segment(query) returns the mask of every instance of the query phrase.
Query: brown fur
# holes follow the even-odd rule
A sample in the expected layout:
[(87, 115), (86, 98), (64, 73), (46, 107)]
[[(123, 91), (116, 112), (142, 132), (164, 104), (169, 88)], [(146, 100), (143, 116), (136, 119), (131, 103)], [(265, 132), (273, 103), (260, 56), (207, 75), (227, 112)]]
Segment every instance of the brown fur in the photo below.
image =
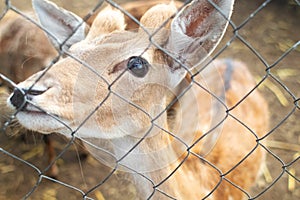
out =
[[(28, 20), (12, 11), (8, 11), (0, 22), (0, 72), (12, 80), (17, 83), (24, 80), (33, 74), (39, 71), (49, 63), (57, 54), (57, 53), (42, 30)], [(0, 130), (4, 124), (14, 112), (13, 110), (6, 106), (6, 100), (9, 95), (7, 88), (6, 88), (9, 84), (3, 81), (3, 85), (0, 92)], [(18, 125), (14, 120), (6, 129), (5, 133), (11, 136), (16, 136), (21, 134), (25, 134), (29, 131)], [(48, 142), (45, 147), (45, 153), (49, 159), (48, 164), (52, 163), (55, 159), (56, 155), (50, 138), (46, 135)], [(57, 165), (53, 164), (47, 174), (52, 177), (56, 177), (58, 173)]]
[(19, 82), (24, 80), (34, 73), (38, 72), (50, 62), (57, 54), (57, 53), (42, 30), (32, 23), (21, 16), (17, 14), (12, 11), (8, 11), (8, 12), (0, 22), (0, 63), (1, 65), (0, 72), (7, 76), (16, 82)]
[[(247, 156), (257, 145), (257, 140), (266, 133), (268, 126), (268, 108), (266, 102), (255, 89), (243, 102), (235, 106), (255, 85), (252, 76), (243, 63), (231, 60), (232, 70), (229, 76), (225, 75), (229, 68), (227, 61), (221, 60), (214, 62), (199, 75), (192, 77), (183, 70), (171, 57), (185, 58), (180, 61), (189, 68), (193, 68), (198, 62), (199, 56), (208, 56), (202, 50), (211, 51), (218, 42), (213, 36), (222, 37), (223, 32), (217, 32), (227, 26), (213, 8), (199, 13), (193, 11), (206, 5), (201, 1), (193, 1), (193, 9), (187, 7), (172, 20), (189, 27), (187, 34), (196, 33), (196, 38), (186, 37), (184, 30), (180, 30), (179, 24), (167, 24), (162, 28), (162, 24), (176, 13), (174, 5), (158, 5), (145, 12), (141, 20), (147, 32), (141, 28), (135, 32), (125, 32), (124, 18), (109, 18), (100, 14), (96, 18), (85, 40), (75, 44), (70, 49), (70, 53), (89, 66), (84, 66), (69, 57), (58, 62), (35, 84), (34, 89), (46, 88), (41, 95), (31, 96), (33, 104), (58, 117), (74, 130), (82, 123), (91, 112), (96, 111), (86, 122), (76, 134), (77, 137), (89, 142), (100, 141), (99, 148), (113, 151), (117, 159), (129, 150), (133, 144), (140, 143), (123, 159), (119, 160), (119, 164), (133, 168), (151, 178), (155, 187), (178, 199), (201, 199), (213, 191), (208, 199), (241, 199), (245, 196), (242, 191), (230, 184), (227, 179), (248, 192), (259, 172), (259, 168), (264, 161), (264, 151), (258, 146), (252, 154)], [(65, 126), (41, 112), (41, 118), (31, 115), (29, 103), (28, 113), (19, 113), (18, 119), (25, 127), (48, 134), (54, 130), (66, 136), (71, 136)], [(128, 72), (126, 65), (131, 56), (143, 56), (151, 66), (147, 75), (138, 79)], [(152, 186), (148, 187), (138, 175), (133, 175), (143, 198), (148, 197), (152, 190)], [(162, 29), (152, 38), (154, 42), (170, 51), (172, 55), (166, 55), (150, 42), (148, 33), (152, 33), (158, 27)], [(17, 86), (24, 89), (30, 87), (41, 74), (37, 73)], [(203, 49), (197, 49), (197, 38), (208, 33), (213, 34), (212, 39), (198, 44), (203, 45)], [(205, 18), (204, 31), (195, 27), (201, 26), (202, 20), (195, 20), (190, 27), (189, 20), (196, 13)], [(223, 115), (226, 119), (220, 129), (205, 135)], [(229, 18), (232, 8), (231, 1), (226, 1), (224, 8)], [(219, 97), (226, 106), (220, 105), (203, 87)], [(175, 99), (190, 83), (194, 83), (190, 89), (176, 101)], [(113, 15), (123, 15), (118, 11), (108, 7), (106, 11)], [(163, 194), (155, 191), (154, 199), (164, 198)], [(210, 19), (219, 28), (209, 32), (215, 26), (209, 26)], [(253, 133), (235, 119), (235, 116), (254, 132)], [(171, 102), (176, 102), (168, 111), (164, 110)], [(97, 75), (86, 68), (91, 66), (97, 73)], [(214, 109), (221, 111), (221, 115), (213, 113)], [(107, 26), (98, 27), (99, 23)], [(206, 19), (211, 14), (213, 18)], [(230, 87), (223, 88), (224, 84)], [(144, 157), (139, 157), (141, 152)]]

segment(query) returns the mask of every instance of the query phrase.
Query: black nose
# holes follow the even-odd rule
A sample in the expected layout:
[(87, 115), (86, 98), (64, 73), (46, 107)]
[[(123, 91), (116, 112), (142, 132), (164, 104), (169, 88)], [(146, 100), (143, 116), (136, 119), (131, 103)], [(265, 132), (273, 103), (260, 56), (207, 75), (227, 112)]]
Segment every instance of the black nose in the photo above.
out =
[(11, 101), (12, 105), (18, 109), (22, 106), (26, 104), (25, 103), (26, 99), (25, 101), (24, 91), (23, 91), (20, 89), (16, 89), (18, 88), (14, 89), (14, 91), (12, 97), (10, 99), (10, 103)]

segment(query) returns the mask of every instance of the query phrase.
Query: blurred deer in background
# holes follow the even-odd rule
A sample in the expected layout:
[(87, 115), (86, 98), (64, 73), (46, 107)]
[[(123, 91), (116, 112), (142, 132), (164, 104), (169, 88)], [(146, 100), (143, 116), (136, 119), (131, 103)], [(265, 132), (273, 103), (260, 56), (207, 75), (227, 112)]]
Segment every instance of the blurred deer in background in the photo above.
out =
[(244, 96), (255, 87), (254, 79), (244, 64), (233, 60), (216, 60), (199, 71), (199, 63), (203, 62), (215, 49), (225, 32), (233, 7), (233, 0), (221, 0), (217, 1), (195, 0), (178, 10), (173, 2), (166, 4), (159, 4), (146, 11), (140, 20), (141, 25), (137, 31), (127, 31), (123, 13), (109, 5), (96, 16), (88, 33), (86, 25), (73, 20), (75, 15), (46, 0), (33, 0), (33, 5), (42, 26), (51, 33), (51, 38), (55, 46), (66, 45), (61, 48), (66, 56), (45, 71), (38, 72), (17, 86), (7, 101), (8, 107), (17, 110), (16, 118), (25, 128), (45, 134), (57, 132), (67, 137), (79, 138), (85, 142), (85, 146), (100, 160), (111, 167), (131, 172), (140, 194), (141, 198), (154, 198), (198, 199), (208, 197), (208, 199), (241, 199), (247, 197), (241, 189), (248, 192), (258, 176), (260, 167), (264, 160), (264, 153), (257, 141), (268, 130), (268, 110), (266, 102), (259, 93), (255, 90), (240, 103)]
[(44, 32), (31, 22), (27, 20), (23, 17), (16, 13), (12, 11), (8, 11), (0, 21), (0, 59), (1, 65), (0, 72), (16, 82), (19, 82), (24, 80), (33, 74), (39, 71), (53, 60), (57, 54), (57, 52), (49, 41)]
[[(58, 54), (53, 46), (48, 39), (44, 32), (30, 21), (12, 11), (8, 11), (0, 21), (0, 72), (10, 79), (15, 82), (21, 82), (33, 74), (41, 70), (51, 62)], [(13, 110), (6, 106), (4, 98), (5, 99), (9, 96), (8, 85), (0, 78), (1, 83), (0, 84), (0, 129), (4, 124), (8, 117), (13, 114)], [(46, 144), (45, 150), (48, 155), (50, 164), (55, 158), (54, 148), (51, 140), (48, 136), (44, 137)], [(27, 130), (14, 123), (8, 127), (5, 132), (9, 135), (17, 135), (26, 133)], [(55, 177), (58, 173), (56, 164), (49, 169), (49, 175)]]

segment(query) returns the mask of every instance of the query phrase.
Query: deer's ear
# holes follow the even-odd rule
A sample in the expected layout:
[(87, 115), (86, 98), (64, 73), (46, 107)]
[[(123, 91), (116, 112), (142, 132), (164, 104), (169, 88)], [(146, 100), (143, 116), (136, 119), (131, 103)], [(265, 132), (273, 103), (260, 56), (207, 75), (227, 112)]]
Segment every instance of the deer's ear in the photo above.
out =
[(121, 11), (109, 5), (107, 7), (97, 14), (92, 24), (89, 32), (87, 36), (86, 40), (91, 40), (95, 38), (100, 35), (104, 35), (119, 30), (123, 30), (127, 27), (126, 26), (124, 15)]
[[(186, 5), (182, 10), (180, 10), (171, 23), (171, 30), (168, 43), (166, 48), (177, 58), (187, 66), (187, 67), (192, 68), (204, 59), (211, 54), (223, 36), (227, 27), (229, 18), (230, 18), (232, 12), (234, 0), (193, 0), (190, 4)], [(177, 65), (175, 69), (180, 69)]]
[(59, 7), (55, 4), (47, 0), (32, 0), (32, 4), (36, 14), (42, 27), (50, 34), (47, 34), (53, 44), (57, 48), (66, 41), (64, 48), (67, 48), (76, 43), (84, 39), (86, 35), (88, 29), (88, 25), (78, 16), (71, 12)]

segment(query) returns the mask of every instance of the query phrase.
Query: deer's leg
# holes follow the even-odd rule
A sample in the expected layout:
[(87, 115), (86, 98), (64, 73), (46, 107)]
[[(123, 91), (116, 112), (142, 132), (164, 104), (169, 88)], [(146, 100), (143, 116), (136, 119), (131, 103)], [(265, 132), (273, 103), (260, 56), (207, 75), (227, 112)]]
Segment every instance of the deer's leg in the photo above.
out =
[(57, 165), (55, 161), (54, 163), (56, 157), (55, 148), (54, 150), (53, 142), (50, 135), (44, 135), (43, 140), (44, 138), (45, 146), (45, 152), (47, 153), (48, 159), (48, 165), (51, 165), (47, 173), (47, 175), (53, 178), (57, 178), (59, 170)]

